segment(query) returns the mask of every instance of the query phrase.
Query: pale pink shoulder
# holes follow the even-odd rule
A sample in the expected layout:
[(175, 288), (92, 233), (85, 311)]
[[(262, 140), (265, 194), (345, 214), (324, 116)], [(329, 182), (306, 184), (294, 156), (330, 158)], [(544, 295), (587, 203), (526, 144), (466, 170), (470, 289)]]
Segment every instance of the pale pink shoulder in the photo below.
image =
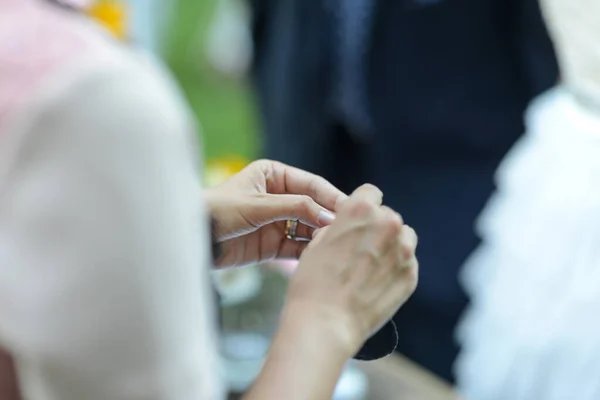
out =
[(3, 131), (3, 126), (12, 113), (25, 103), (38, 89), (59, 76), (65, 79), (63, 75), (57, 74), (60, 70), (87, 58), (107, 59), (116, 56), (116, 52), (110, 50), (117, 46), (108, 35), (83, 15), (41, 2), (34, 3), (29, 0), (22, 0), (22, 5), (0, 10), (0, 137)]

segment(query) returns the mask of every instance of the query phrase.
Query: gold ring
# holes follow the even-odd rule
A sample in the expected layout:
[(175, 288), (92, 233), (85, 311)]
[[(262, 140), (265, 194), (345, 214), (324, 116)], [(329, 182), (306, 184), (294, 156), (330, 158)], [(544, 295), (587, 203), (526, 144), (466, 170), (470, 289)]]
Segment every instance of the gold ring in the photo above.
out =
[(296, 220), (288, 220), (287, 219), (285, 228), (284, 233), (287, 239), (294, 240), (298, 239), (297, 238), (296, 234), (297, 234), (298, 221)]

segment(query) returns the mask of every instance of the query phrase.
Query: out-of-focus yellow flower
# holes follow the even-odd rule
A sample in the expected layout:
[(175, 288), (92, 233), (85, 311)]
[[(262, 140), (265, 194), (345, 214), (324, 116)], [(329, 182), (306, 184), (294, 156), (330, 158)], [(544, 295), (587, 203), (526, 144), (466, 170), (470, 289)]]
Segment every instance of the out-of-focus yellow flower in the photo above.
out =
[(214, 160), (208, 161), (206, 166), (205, 173), (206, 186), (211, 187), (218, 185), (243, 169), (248, 163), (246, 160), (238, 157), (228, 157)]
[(102, 24), (116, 37), (121, 40), (126, 40), (128, 33), (128, 8), (124, 1), (114, 0), (96, 0), (87, 9), (88, 14)]

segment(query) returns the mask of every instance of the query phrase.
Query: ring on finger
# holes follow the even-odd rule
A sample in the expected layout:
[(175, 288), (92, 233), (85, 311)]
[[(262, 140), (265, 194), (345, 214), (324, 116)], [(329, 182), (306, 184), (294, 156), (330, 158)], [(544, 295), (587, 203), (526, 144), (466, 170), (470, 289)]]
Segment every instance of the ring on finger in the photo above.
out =
[(287, 220), (286, 223), (284, 231), (284, 234), (288, 240), (297, 240), (297, 236), (298, 220)]

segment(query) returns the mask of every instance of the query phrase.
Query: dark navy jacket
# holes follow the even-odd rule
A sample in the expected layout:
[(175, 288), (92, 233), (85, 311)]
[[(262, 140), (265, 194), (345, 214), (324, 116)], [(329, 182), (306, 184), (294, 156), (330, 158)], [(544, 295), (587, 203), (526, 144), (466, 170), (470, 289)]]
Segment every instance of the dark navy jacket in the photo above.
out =
[(444, 377), (451, 379), (451, 366), (458, 350), (453, 340), (454, 326), (467, 301), (457, 281), (459, 267), (477, 244), (472, 225), (493, 189), (493, 173), (499, 161), (524, 130), (522, 115), (529, 101), (556, 82), (558, 73), (552, 46), (545, 30), (537, 2), (533, 0), (443, 0), (433, 5), (419, 5), (413, 0), (377, 0), (377, 10), (368, 62), (368, 98), (375, 129), (371, 138), (363, 142), (340, 139), (341, 129), (330, 112), (334, 47), (334, 20), (325, 0), (252, 0), (255, 14), (254, 33), (256, 52), (254, 76), (265, 134), (266, 156), (323, 174), (347, 191), (366, 180), (378, 184), (385, 194), (385, 202), (402, 213), (407, 223), (413, 226), (420, 236), (420, 283), (417, 292), (395, 318), (400, 336), (400, 351)]

